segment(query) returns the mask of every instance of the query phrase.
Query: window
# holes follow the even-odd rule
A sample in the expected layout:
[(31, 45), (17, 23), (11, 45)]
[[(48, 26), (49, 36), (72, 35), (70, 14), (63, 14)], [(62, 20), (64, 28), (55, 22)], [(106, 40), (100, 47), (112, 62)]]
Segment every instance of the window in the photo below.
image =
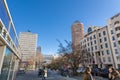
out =
[(88, 51), (90, 51), (90, 48), (88, 48)]
[(105, 57), (103, 57), (103, 62), (106, 62)]
[(115, 54), (118, 54), (118, 49), (115, 49)]
[(89, 37), (87, 37), (87, 41), (89, 41)]
[(111, 34), (114, 34), (113, 30), (111, 30)]
[(107, 32), (103, 31), (103, 35), (106, 35), (106, 33)]
[(95, 50), (97, 50), (97, 46), (95, 46)]
[(117, 46), (116, 43), (116, 42), (113, 43), (114, 45), (115, 48)]
[(94, 44), (96, 44), (96, 40), (94, 40)]
[(107, 49), (106, 51), (109, 56), (110, 52), (109, 49), (108, 51)]
[(91, 47), (92, 52), (93, 51), (93, 47)]
[(92, 36), (90, 36), (90, 40), (92, 40)]
[(108, 44), (106, 43), (105, 42), (105, 47), (108, 48)]
[(101, 45), (101, 49), (103, 49), (103, 45)]
[(101, 37), (101, 33), (99, 33), (99, 37)]
[(88, 45), (89, 47), (89, 42)]
[(95, 40), (96, 38), (95, 34), (94, 36), (93, 36)]
[(102, 55), (104, 55), (104, 51), (102, 51)]
[(113, 42), (115, 39), (115, 37), (113, 35), (112, 38)]
[(92, 45), (93, 45), (92, 41), (91, 44)]
[(107, 39), (108, 38), (104, 37), (104, 41), (107, 41)]
[(111, 57), (108, 57), (108, 62), (111, 62)]
[(100, 43), (102, 43), (102, 39), (100, 39)]
[(115, 25), (119, 23), (120, 23), (119, 21), (117, 21), (113, 24)]

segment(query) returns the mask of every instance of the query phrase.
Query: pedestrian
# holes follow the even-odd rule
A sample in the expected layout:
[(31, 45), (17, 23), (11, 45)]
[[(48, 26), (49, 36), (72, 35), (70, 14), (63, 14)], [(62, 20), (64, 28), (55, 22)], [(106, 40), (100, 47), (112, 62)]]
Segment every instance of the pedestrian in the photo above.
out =
[(113, 80), (120, 80), (120, 73), (116, 70), (115, 69), (112, 73), (112, 76)]
[(91, 68), (90, 67), (86, 67), (86, 69), (84, 75), (83, 80), (94, 80), (92, 75), (91, 74)]
[(113, 80), (113, 78), (112, 73), (116, 70), (112, 67), (109, 68), (108, 80)]

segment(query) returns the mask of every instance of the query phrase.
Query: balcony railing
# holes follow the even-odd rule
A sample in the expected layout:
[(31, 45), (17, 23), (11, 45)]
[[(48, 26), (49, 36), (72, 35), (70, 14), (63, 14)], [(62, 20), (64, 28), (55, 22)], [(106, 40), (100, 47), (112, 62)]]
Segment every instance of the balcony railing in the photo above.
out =
[(115, 32), (117, 33), (115, 34), (120, 34), (120, 30), (119, 30)]
[(116, 24), (115, 23), (115, 28), (120, 27), (120, 23)]

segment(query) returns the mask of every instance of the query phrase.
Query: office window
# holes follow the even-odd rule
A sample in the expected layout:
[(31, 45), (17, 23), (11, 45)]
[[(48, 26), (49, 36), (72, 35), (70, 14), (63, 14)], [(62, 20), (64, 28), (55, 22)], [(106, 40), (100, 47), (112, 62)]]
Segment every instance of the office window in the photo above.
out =
[(108, 57), (108, 62), (111, 62), (111, 57)]
[(104, 37), (104, 41), (107, 41), (107, 39), (108, 38)]
[(96, 44), (96, 40), (94, 40), (94, 44)]
[(93, 45), (92, 41), (91, 44), (92, 45)]
[(96, 39), (96, 35), (92, 36), (95, 38), (93, 39)]
[(103, 58), (103, 62), (106, 62), (106, 60), (104, 56)]
[(90, 40), (92, 40), (92, 36), (90, 36)]
[(104, 55), (104, 51), (102, 51), (102, 55)]
[(101, 45), (101, 49), (103, 49), (103, 45)]
[(115, 37), (113, 35), (112, 38), (113, 42), (115, 39)]
[(114, 34), (113, 30), (111, 30), (111, 34)]
[(100, 43), (102, 43), (102, 39), (100, 39)]
[(107, 32), (103, 31), (103, 35), (106, 35), (106, 33)]
[(87, 37), (87, 41), (89, 41), (89, 37)]
[(105, 47), (108, 48), (108, 43), (105, 43)]
[(97, 46), (95, 46), (95, 50), (97, 50)]
[(101, 37), (101, 33), (99, 33), (99, 37)]
[(109, 49), (108, 51), (107, 49), (106, 52), (109, 56), (110, 52)]
[(92, 52), (93, 51), (93, 47), (91, 47)]
[(115, 54), (118, 54), (118, 49), (115, 49)]
[(113, 43), (114, 45), (115, 48), (117, 46), (116, 43), (116, 42)]

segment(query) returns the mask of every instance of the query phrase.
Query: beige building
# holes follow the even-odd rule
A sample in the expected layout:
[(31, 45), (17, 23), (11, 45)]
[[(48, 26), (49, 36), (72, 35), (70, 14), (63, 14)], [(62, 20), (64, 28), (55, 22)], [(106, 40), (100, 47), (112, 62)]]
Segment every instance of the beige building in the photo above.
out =
[(107, 26), (103, 27), (99, 27), (93, 26), (88, 28), (87, 32), (84, 36), (84, 40), (83, 38), (80, 42), (81, 44), (81, 48), (86, 48), (87, 50), (91, 55), (92, 57), (93, 55), (93, 58), (90, 63), (89, 65), (94, 66), (101, 68), (109, 67), (110, 66), (114, 66), (116, 68), (120, 67), (120, 14), (118, 14), (114, 16), (107, 21)]
[(20, 46), (19, 48), (18, 38), (14, 24), (12, 20), (12, 17), (9, 10), (6, 0), (0, 0), (0, 80), (14, 80), (14, 79), (16, 75), (16, 73), (18, 69), (18, 65), (20, 60), (20, 56), (21, 54), (19, 50)]
[(73, 46), (76, 46), (80, 44), (79, 41), (83, 39), (84, 37), (84, 27), (83, 23), (78, 22), (80, 21), (75, 21), (72, 26), (72, 40)]
[(29, 69), (35, 69), (36, 53), (37, 48), (36, 50), (37, 46), (37, 34), (34, 34), (30, 32), (21, 32), (19, 37), (19, 41), (22, 54), (22, 58), (21, 56), (22, 62), (28, 62), (28, 65)]

